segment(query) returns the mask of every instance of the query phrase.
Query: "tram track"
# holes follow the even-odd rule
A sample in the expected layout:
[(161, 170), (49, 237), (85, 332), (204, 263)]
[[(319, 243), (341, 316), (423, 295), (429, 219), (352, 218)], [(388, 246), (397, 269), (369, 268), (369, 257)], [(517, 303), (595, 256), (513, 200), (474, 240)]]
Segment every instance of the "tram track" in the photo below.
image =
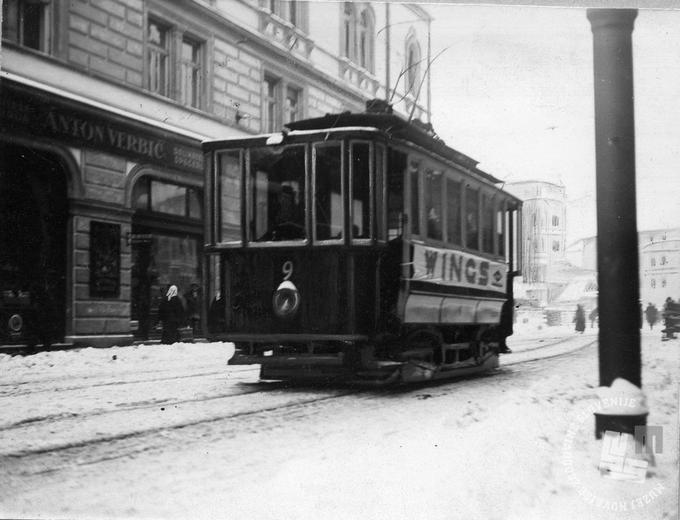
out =
[[(24, 442), (5, 444), (0, 449), (0, 463), (18, 470), (25, 461), (40, 459), (45, 463), (39, 471), (56, 471), (65, 466), (75, 464), (93, 464), (154, 449), (162, 449), (170, 438), (182, 431), (181, 442), (187, 441), (186, 434), (203, 426), (248, 418), (257, 422), (257, 416), (293, 413), (298, 409), (304, 409), (316, 404), (368, 392), (368, 397), (390, 391), (342, 386), (325, 387), (326, 394), (318, 396), (319, 387), (289, 386), (284, 383), (252, 383), (256, 388), (234, 393), (225, 393), (198, 398), (176, 399), (148, 402), (78, 414), (55, 414), (21, 421), (0, 427), (0, 437), (20, 439), (28, 432), (33, 432), (32, 438), (41, 437), (40, 430), (56, 432), (80, 429), (81, 438), (52, 444)], [(564, 344), (575, 342), (574, 338), (556, 338), (557, 340), (538, 347), (530, 347), (517, 354), (531, 352), (530, 356), (502, 362), (498, 376), (514, 377), (518, 372), (514, 366), (541, 360), (565, 356), (593, 345), (597, 341), (578, 341), (564, 349)], [(121, 428), (117, 431), (107, 430), (101, 426), (136, 425), (135, 418), (156, 413), (157, 418), (141, 427)], [(188, 409), (193, 418), (180, 416), (163, 418), (159, 411)], [(266, 398), (266, 404), (252, 407), (253, 397), (259, 394)], [(223, 370), (206, 373), (192, 374), (185, 377), (205, 377), (222, 374)], [(123, 385), (156, 380), (147, 378), (118, 382)], [(291, 400), (291, 393), (307, 392), (307, 396)], [(249, 401), (236, 406), (236, 411), (232, 405), (242, 397)], [(222, 413), (226, 402), (232, 403), (229, 413)], [(545, 352), (546, 348), (561, 346), (558, 352)], [(505, 366), (513, 366), (510, 371), (502, 371)], [(536, 355), (538, 351), (543, 351), (543, 355)]]

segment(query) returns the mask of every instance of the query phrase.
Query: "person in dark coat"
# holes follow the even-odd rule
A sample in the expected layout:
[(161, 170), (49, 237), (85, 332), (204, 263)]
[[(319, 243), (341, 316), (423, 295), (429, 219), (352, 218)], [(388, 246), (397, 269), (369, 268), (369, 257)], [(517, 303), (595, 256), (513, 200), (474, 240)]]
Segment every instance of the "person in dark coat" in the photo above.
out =
[(598, 316), (598, 308), (596, 307), (590, 312), (589, 317), (591, 324), (591, 328), (594, 328), (594, 325), (597, 320)]
[(578, 303), (574, 317), (575, 329), (578, 332), (583, 333), (585, 329), (585, 313), (583, 307)]
[(179, 299), (177, 286), (173, 285), (168, 290), (165, 297), (161, 302), (159, 306), (159, 318), (162, 324), (162, 328), (161, 343), (166, 344), (171, 344), (180, 340), (180, 335), (179, 328), (183, 325), (185, 317), (184, 308), (180, 299)]
[(655, 305), (650, 302), (645, 310), (645, 316), (648, 323), (650, 327), (650, 330), (652, 330), (654, 325), (658, 319), (658, 310)]

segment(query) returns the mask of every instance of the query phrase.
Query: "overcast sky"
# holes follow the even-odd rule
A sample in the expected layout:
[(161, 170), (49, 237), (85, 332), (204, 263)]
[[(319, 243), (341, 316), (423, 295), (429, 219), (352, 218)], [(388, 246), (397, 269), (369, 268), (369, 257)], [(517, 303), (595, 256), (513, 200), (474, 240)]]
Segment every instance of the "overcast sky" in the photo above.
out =
[[(568, 201), (568, 241), (595, 235), (595, 163), (593, 85), (593, 42), (590, 24), (583, 8), (548, 7), (439, 5), (427, 4), (426, 9), (435, 19), (432, 28), (432, 56), (447, 48), (432, 64), (432, 96), (433, 124), (438, 134), (451, 146), (479, 161), (481, 168), (508, 182), (534, 179), (562, 183), (566, 186)], [(680, 226), (680, 10), (640, 9), (633, 34), (638, 215), (638, 229), (643, 230)]]

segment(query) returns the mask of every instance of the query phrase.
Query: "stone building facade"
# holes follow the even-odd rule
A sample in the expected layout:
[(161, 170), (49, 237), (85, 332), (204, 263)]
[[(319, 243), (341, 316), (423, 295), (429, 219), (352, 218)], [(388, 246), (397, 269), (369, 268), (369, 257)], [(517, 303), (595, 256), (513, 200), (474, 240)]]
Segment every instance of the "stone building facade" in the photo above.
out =
[(0, 216), (5, 224), (0, 233), (0, 343), (60, 342), (91, 345), (121, 344), (154, 335), (158, 302), (169, 284), (176, 284), (189, 301), (191, 287), (202, 283), (203, 162), (200, 141), (278, 130), (288, 121), (349, 110), (362, 110), (368, 98), (390, 99), (398, 113), (430, 121), (428, 62), (430, 17), (417, 5), (362, 2), (305, 2), (278, 0), (89, 0), (57, 1), (5, 0), (2, 4), (2, 71), (0, 77)]

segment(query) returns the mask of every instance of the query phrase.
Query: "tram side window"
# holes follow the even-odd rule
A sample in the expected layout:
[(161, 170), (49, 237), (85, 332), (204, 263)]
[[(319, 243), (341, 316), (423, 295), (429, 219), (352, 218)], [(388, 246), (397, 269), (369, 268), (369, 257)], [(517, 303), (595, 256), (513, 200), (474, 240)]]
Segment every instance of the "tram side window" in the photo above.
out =
[(252, 207), (250, 225), (251, 239), (258, 242), (275, 241), (302, 240), (306, 239), (305, 218), (305, 146), (290, 146), (288, 147), (276, 147), (256, 148), (251, 150), (250, 183), (252, 191), (250, 201)]
[(341, 164), (341, 144), (315, 145), (314, 184), (315, 188), (314, 199), (315, 208), (314, 215), (315, 240), (341, 239), (343, 235), (342, 173)]
[(466, 247), (470, 249), (479, 249), (479, 191), (467, 185), (466, 190), (465, 205), (466, 203), (465, 213)]
[(241, 240), (241, 155), (239, 151), (229, 151), (219, 155), (218, 161), (219, 181), (219, 198), (218, 202), (219, 214), (219, 233), (218, 240), (222, 242)]
[(411, 232), (415, 235), (420, 235), (420, 201), (419, 194), (420, 196), (419, 183), (419, 164), (416, 162), (412, 162), (409, 169), (411, 210), (410, 212), (411, 226)]
[(387, 206), (388, 236), (388, 240), (394, 239), (402, 234), (401, 223), (401, 215), (404, 210), (403, 203), (404, 173), (407, 166), (406, 155), (394, 150), (390, 150), (387, 178)]
[(461, 186), (460, 182), (447, 178), (446, 182), (447, 210), (446, 214), (447, 222), (447, 240), (450, 244), (457, 245), (461, 245)]
[(370, 215), (371, 211), (370, 198), (370, 147), (368, 143), (353, 143), (351, 149), (352, 171), (352, 204), (351, 208), (352, 216), (352, 238), (370, 238)]
[(493, 225), (494, 213), (493, 200), (488, 194), (482, 194), (482, 250), (487, 253), (494, 253), (494, 246)]
[(442, 172), (439, 171), (427, 170), (425, 179), (426, 183), (425, 188), (425, 203), (427, 214), (427, 235), (429, 239), (442, 240), (442, 193), (443, 189), (442, 176)]
[(506, 213), (501, 207), (497, 210), (496, 214), (497, 222), (496, 226), (496, 230), (498, 253), (499, 256), (505, 256), (505, 240), (506, 218)]
[(385, 240), (386, 234), (386, 216), (385, 209), (386, 199), (385, 176), (384, 166), (385, 150), (383, 146), (377, 145), (375, 155), (375, 192), (376, 208), (375, 212), (376, 230), (376, 235), (379, 240)]

